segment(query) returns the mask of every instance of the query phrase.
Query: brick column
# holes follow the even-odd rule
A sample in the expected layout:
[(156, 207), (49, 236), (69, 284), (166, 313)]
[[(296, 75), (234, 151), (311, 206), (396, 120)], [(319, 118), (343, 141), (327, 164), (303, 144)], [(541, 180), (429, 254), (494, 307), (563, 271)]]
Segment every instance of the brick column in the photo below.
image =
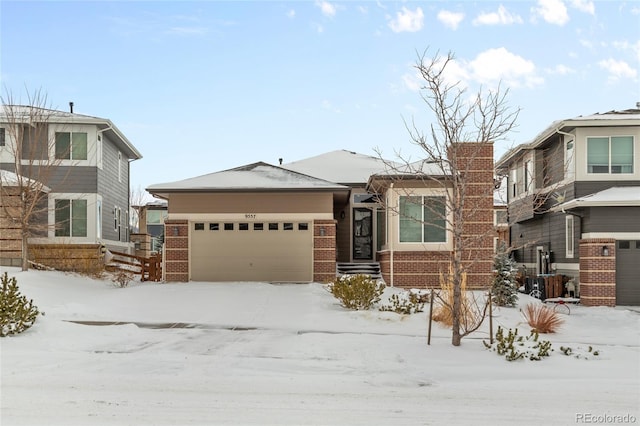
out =
[[(579, 257), (580, 279), (579, 288), (581, 305), (589, 306), (608, 306), (613, 307), (616, 303), (616, 243), (614, 239), (582, 239), (579, 243), (580, 259)], [(608, 256), (604, 256), (602, 252), (605, 245), (608, 249)]]
[(464, 247), (462, 257), (468, 270), (467, 275), (467, 288), (485, 288), (490, 286), (493, 278), (493, 260), (494, 256), (493, 239), (495, 233), (493, 220), (494, 174), (493, 143), (489, 142), (466, 142), (452, 145), (453, 155), (450, 156), (454, 166), (462, 176), (464, 180), (462, 185), (464, 192), (462, 196), (464, 201), (463, 216), (463, 230), (462, 234)]
[(165, 273), (165, 281), (170, 282), (187, 282), (189, 279), (189, 252), (188, 229), (188, 222), (185, 220), (165, 220), (165, 254), (164, 252), (165, 261), (164, 269)]
[(313, 279), (315, 282), (324, 283), (331, 281), (336, 277), (336, 220), (314, 220), (313, 262)]

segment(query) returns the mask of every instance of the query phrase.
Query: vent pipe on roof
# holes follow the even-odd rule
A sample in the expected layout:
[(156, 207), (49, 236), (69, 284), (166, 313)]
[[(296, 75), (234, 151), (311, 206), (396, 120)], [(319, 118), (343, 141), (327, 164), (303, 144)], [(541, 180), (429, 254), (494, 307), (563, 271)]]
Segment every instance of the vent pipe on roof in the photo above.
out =
[(73, 113), (74, 102), (69, 102), (70, 113)]
[(279, 165), (282, 165), (283, 161), (283, 158), (279, 158), (278, 162), (279, 160)]
[(640, 102), (636, 102), (636, 108), (639, 109), (640, 109)]

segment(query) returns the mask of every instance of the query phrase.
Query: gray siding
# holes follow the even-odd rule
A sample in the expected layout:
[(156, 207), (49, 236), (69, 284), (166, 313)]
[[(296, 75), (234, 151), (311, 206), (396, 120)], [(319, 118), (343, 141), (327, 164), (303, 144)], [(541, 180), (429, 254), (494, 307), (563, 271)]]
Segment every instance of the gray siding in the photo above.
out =
[(612, 187), (633, 186), (640, 186), (640, 180), (621, 180), (619, 181), (576, 181), (575, 186), (576, 198), (595, 193)]
[(582, 221), (580, 217), (574, 217), (574, 258), (566, 258), (566, 242), (565, 235), (566, 223), (565, 214), (561, 213), (550, 213), (535, 219), (520, 223), (513, 224), (511, 228), (511, 238), (512, 246), (517, 263), (536, 263), (536, 247), (543, 246), (545, 251), (551, 251), (553, 255), (552, 263), (578, 263), (578, 247), (580, 232)]
[(583, 223), (582, 232), (586, 233), (595, 232), (640, 232), (640, 207), (593, 207), (591, 208), (585, 208), (583, 212)]
[[(66, 166), (44, 167), (33, 166), (27, 167), (23, 166), (23, 175), (35, 180), (42, 182), (54, 192), (61, 193), (71, 193), (92, 194), (97, 192), (97, 175), (95, 167), (77, 166)], [(0, 163), (0, 169), (15, 172), (15, 163)]]
[[(128, 216), (129, 196), (129, 160), (123, 152), (122, 155), (122, 179), (118, 181), (118, 153), (120, 152), (114, 144), (104, 134), (103, 139), (103, 168), (97, 170), (97, 183), (98, 193), (102, 195), (103, 199), (102, 208), (102, 235), (104, 239), (118, 241), (128, 241), (128, 224), (127, 220)], [(115, 228), (114, 207), (120, 208), (122, 212), (120, 233)]]

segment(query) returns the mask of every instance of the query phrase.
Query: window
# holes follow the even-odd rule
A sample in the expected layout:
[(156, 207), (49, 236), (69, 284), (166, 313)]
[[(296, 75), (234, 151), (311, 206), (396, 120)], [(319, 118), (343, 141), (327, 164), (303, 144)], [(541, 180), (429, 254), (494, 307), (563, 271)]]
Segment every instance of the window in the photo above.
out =
[(573, 179), (575, 175), (575, 170), (574, 149), (573, 151), (574, 145), (574, 140), (570, 140), (566, 143), (565, 160), (565, 177), (568, 179)]
[(283, 229), (286, 230), (293, 230), (294, 228), (293, 223), (284, 223), (283, 225)]
[(224, 229), (225, 231), (234, 230), (234, 224), (232, 223), (225, 223), (224, 225)]
[(435, 243), (446, 242), (445, 197), (431, 196), (400, 196), (400, 242), (418, 242)]
[(279, 224), (277, 223), (269, 223), (268, 228), (270, 231), (273, 230), (278, 230), (279, 228)]
[(118, 181), (121, 182), (122, 182), (122, 153), (120, 152), (118, 152)]
[(244, 231), (249, 230), (249, 224), (247, 223), (239, 223), (239, 230)]
[(0, 128), (0, 146), (5, 146), (5, 128)]
[(496, 225), (507, 224), (508, 222), (507, 210), (495, 210), (495, 223)]
[(264, 230), (264, 224), (262, 223), (254, 223), (253, 225), (253, 229), (257, 231), (261, 231)]
[(298, 230), (304, 230), (304, 231), (308, 230), (308, 223), (299, 223), (298, 226)]
[(565, 222), (566, 246), (565, 244), (566, 250), (566, 258), (574, 258), (574, 217), (570, 215), (565, 217)]
[(56, 132), (55, 137), (55, 159), (87, 160), (87, 133), (77, 132), (73, 133), (69, 132)]
[(98, 239), (102, 239), (102, 200), (97, 200), (96, 207), (96, 238)]
[(209, 230), (212, 231), (218, 231), (219, 229), (219, 223), (210, 223), (209, 226)]
[(204, 223), (195, 223), (194, 228), (195, 231), (199, 231), (204, 230)]
[(601, 174), (611, 174), (634, 173), (634, 168), (633, 160), (634, 152), (634, 140), (633, 136), (613, 136), (611, 137), (591, 137), (587, 138), (587, 163), (588, 173)]
[(55, 236), (64, 237), (87, 237), (87, 200), (81, 199), (72, 200), (64, 199), (55, 200), (55, 221), (56, 225), (55, 232)]
[(531, 188), (532, 178), (533, 177), (532, 162), (529, 160), (524, 163), (524, 192), (528, 192)]
[(167, 215), (167, 210), (147, 210), (146, 213), (146, 220), (147, 224), (154, 224), (159, 225), (164, 224), (164, 221)]

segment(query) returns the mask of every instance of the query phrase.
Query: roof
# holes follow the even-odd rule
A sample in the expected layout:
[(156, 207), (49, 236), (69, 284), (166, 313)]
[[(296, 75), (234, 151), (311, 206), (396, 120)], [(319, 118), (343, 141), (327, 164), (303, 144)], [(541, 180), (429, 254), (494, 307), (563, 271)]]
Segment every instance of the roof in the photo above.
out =
[(173, 192), (214, 192), (233, 191), (306, 190), (329, 191), (337, 191), (348, 190), (348, 187), (262, 162), (258, 162), (236, 168), (204, 175), (174, 182), (153, 185), (147, 188), (148, 192), (158, 195)]
[(309, 158), (285, 164), (281, 167), (327, 181), (343, 184), (366, 184), (371, 175), (384, 172), (387, 168), (383, 159), (346, 150), (336, 150)]
[(591, 194), (567, 201), (552, 208), (552, 211), (561, 211), (583, 207), (613, 207), (640, 206), (640, 186), (626, 186), (624, 187), (613, 187)]
[(13, 187), (17, 187), (22, 183), (23, 187), (29, 186), (34, 189), (39, 188), (43, 192), (50, 192), (51, 189), (39, 181), (35, 180), (22, 176), (22, 180), (16, 173), (5, 170), (0, 170), (0, 186)]
[(534, 149), (543, 143), (550, 137), (560, 131), (568, 132), (578, 127), (603, 127), (614, 126), (618, 127), (625, 126), (640, 126), (640, 108), (616, 111), (616, 110), (603, 113), (596, 113), (589, 115), (576, 117), (571, 119), (557, 120), (553, 122), (530, 142), (519, 145), (505, 153), (496, 164), (497, 168), (503, 167), (519, 152), (526, 150)]
[(86, 115), (26, 105), (3, 105), (0, 111), (0, 122), (14, 122), (29, 123), (33, 121), (37, 121), (50, 123), (73, 124), (89, 124), (96, 125), (100, 131), (104, 131), (115, 144), (130, 158), (135, 160), (142, 158), (142, 155), (118, 128), (108, 119)]

